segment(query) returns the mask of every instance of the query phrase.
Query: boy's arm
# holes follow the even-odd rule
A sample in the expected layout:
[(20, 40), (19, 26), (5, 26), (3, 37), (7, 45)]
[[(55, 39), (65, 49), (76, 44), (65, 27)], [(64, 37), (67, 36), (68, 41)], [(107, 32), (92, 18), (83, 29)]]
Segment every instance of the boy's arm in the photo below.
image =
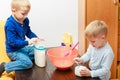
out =
[(99, 77), (107, 74), (110, 70), (114, 56), (115, 55), (111, 52), (110, 52), (104, 56), (103, 59), (102, 64), (102, 68), (95, 70), (90, 71), (91, 73), (91, 77)]
[[(16, 33), (16, 28), (14, 27), (15, 26), (14, 23), (12, 21), (6, 21), (6, 24), (5, 23), (4, 30), (5, 30), (5, 37), (6, 37), (6, 47), (8, 45), (12, 46), (14, 48), (14, 47), (18, 47), (18, 48), (20, 47), (20, 48), (25, 46), (28, 45), (28, 41), (25, 41), (24, 39), (18, 39), (18, 36), (20, 37), (20, 35), (18, 33)], [(17, 36), (18, 35), (18, 36)]]
[(30, 28), (29, 23), (29, 19), (27, 17), (24, 22), (24, 26), (25, 24), (27, 28), (27, 31), (26, 36), (31, 39), (32, 38), (37, 38), (37, 35), (33, 32), (32, 31)]
[(31, 31), (30, 27), (29, 26), (27, 32), (26, 36), (31, 39), (32, 38), (37, 38), (37, 35)]
[(28, 45), (28, 41), (20, 40), (17, 39), (15, 35), (16, 35), (15, 31), (10, 29), (7, 29), (6, 35), (6, 39), (7, 43), (13, 47), (23, 47), (27, 45)]
[(91, 56), (92, 49), (91, 51), (92, 46), (90, 44), (89, 46), (86, 53), (82, 56), (80, 57), (83, 61), (83, 63), (84, 63), (90, 60)]

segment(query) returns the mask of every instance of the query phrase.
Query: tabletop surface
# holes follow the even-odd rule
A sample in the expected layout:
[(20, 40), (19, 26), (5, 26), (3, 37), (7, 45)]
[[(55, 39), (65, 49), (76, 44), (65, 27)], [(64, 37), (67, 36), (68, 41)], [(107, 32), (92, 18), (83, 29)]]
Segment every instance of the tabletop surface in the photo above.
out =
[(74, 71), (74, 69), (76, 65), (74, 64), (70, 69), (66, 70), (59, 70), (54, 67), (49, 60), (48, 56), (46, 54), (46, 66), (42, 68), (41, 68), (34, 64), (34, 66), (30, 69), (19, 71), (15, 71), (16, 74), (15, 75), (16, 80), (101, 80), (97, 78), (83, 77), (79, 77), (75, 76)]

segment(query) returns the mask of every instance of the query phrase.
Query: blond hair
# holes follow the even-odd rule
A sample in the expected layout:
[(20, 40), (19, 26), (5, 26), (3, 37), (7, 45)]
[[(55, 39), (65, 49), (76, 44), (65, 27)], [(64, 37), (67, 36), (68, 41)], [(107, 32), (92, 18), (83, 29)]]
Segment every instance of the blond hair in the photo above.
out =
[(11, 5), (11, 9), (16, 9), (18, 10), (22, 7), (20, 6), (27, 7), (29, 10), (31, 6), (31, 5), (29, 1), (30, 0), (12, 0)]
[(90, 36), (97, 37), (101, 35), (103, 35), (107, 36), (107, 34), (108, 30), (107, 25), (104, 21), (96, 20), (94, 21), (93, 21), (86, 27), (85, 32), (85, 36), (88, 37), (92, 37)]

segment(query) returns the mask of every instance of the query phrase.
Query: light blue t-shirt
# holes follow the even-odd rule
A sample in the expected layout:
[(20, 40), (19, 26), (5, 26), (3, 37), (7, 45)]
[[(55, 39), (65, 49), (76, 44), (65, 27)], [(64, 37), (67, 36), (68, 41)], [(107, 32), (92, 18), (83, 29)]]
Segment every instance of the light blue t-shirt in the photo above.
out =
[(84, 63), (88, 61), (89, 61), (89, 66), (91, 70), (91, 77), (98, 77), (102, 80), (109, 80), (110, 78), (110, 69), (113, 61), (114, 55), (113, 51), (111, 47), (108, 42), (107, 42), (105, 46), (99, 49), (96, 48), (91, 45), (90, 44), (87, 50), (86, 54), (85, 54), (80, 58), (82, 58)]

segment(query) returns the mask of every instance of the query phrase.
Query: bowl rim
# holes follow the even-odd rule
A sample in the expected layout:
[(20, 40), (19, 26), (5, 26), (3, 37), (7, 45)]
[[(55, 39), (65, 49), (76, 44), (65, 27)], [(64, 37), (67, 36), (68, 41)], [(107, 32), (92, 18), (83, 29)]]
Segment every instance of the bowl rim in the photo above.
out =
[(77, 53), (72, 56), (64, 56), (66, 57), (63, 56), (59, 57), (49, 54), (49, 51), (52, 49), (63, 47), (68, 47), (66, 46), (60, 46), (56, 47), (50, 48), (47, 50), (47, 53), (48, 57), (53, 56), (51, 57), (59, 58), (63, 58), (64, 59), (65, 58), (74, 57), (78, 56), (79, 52), (78, 53), (78, 49), (76, 49), (77, 51)]

